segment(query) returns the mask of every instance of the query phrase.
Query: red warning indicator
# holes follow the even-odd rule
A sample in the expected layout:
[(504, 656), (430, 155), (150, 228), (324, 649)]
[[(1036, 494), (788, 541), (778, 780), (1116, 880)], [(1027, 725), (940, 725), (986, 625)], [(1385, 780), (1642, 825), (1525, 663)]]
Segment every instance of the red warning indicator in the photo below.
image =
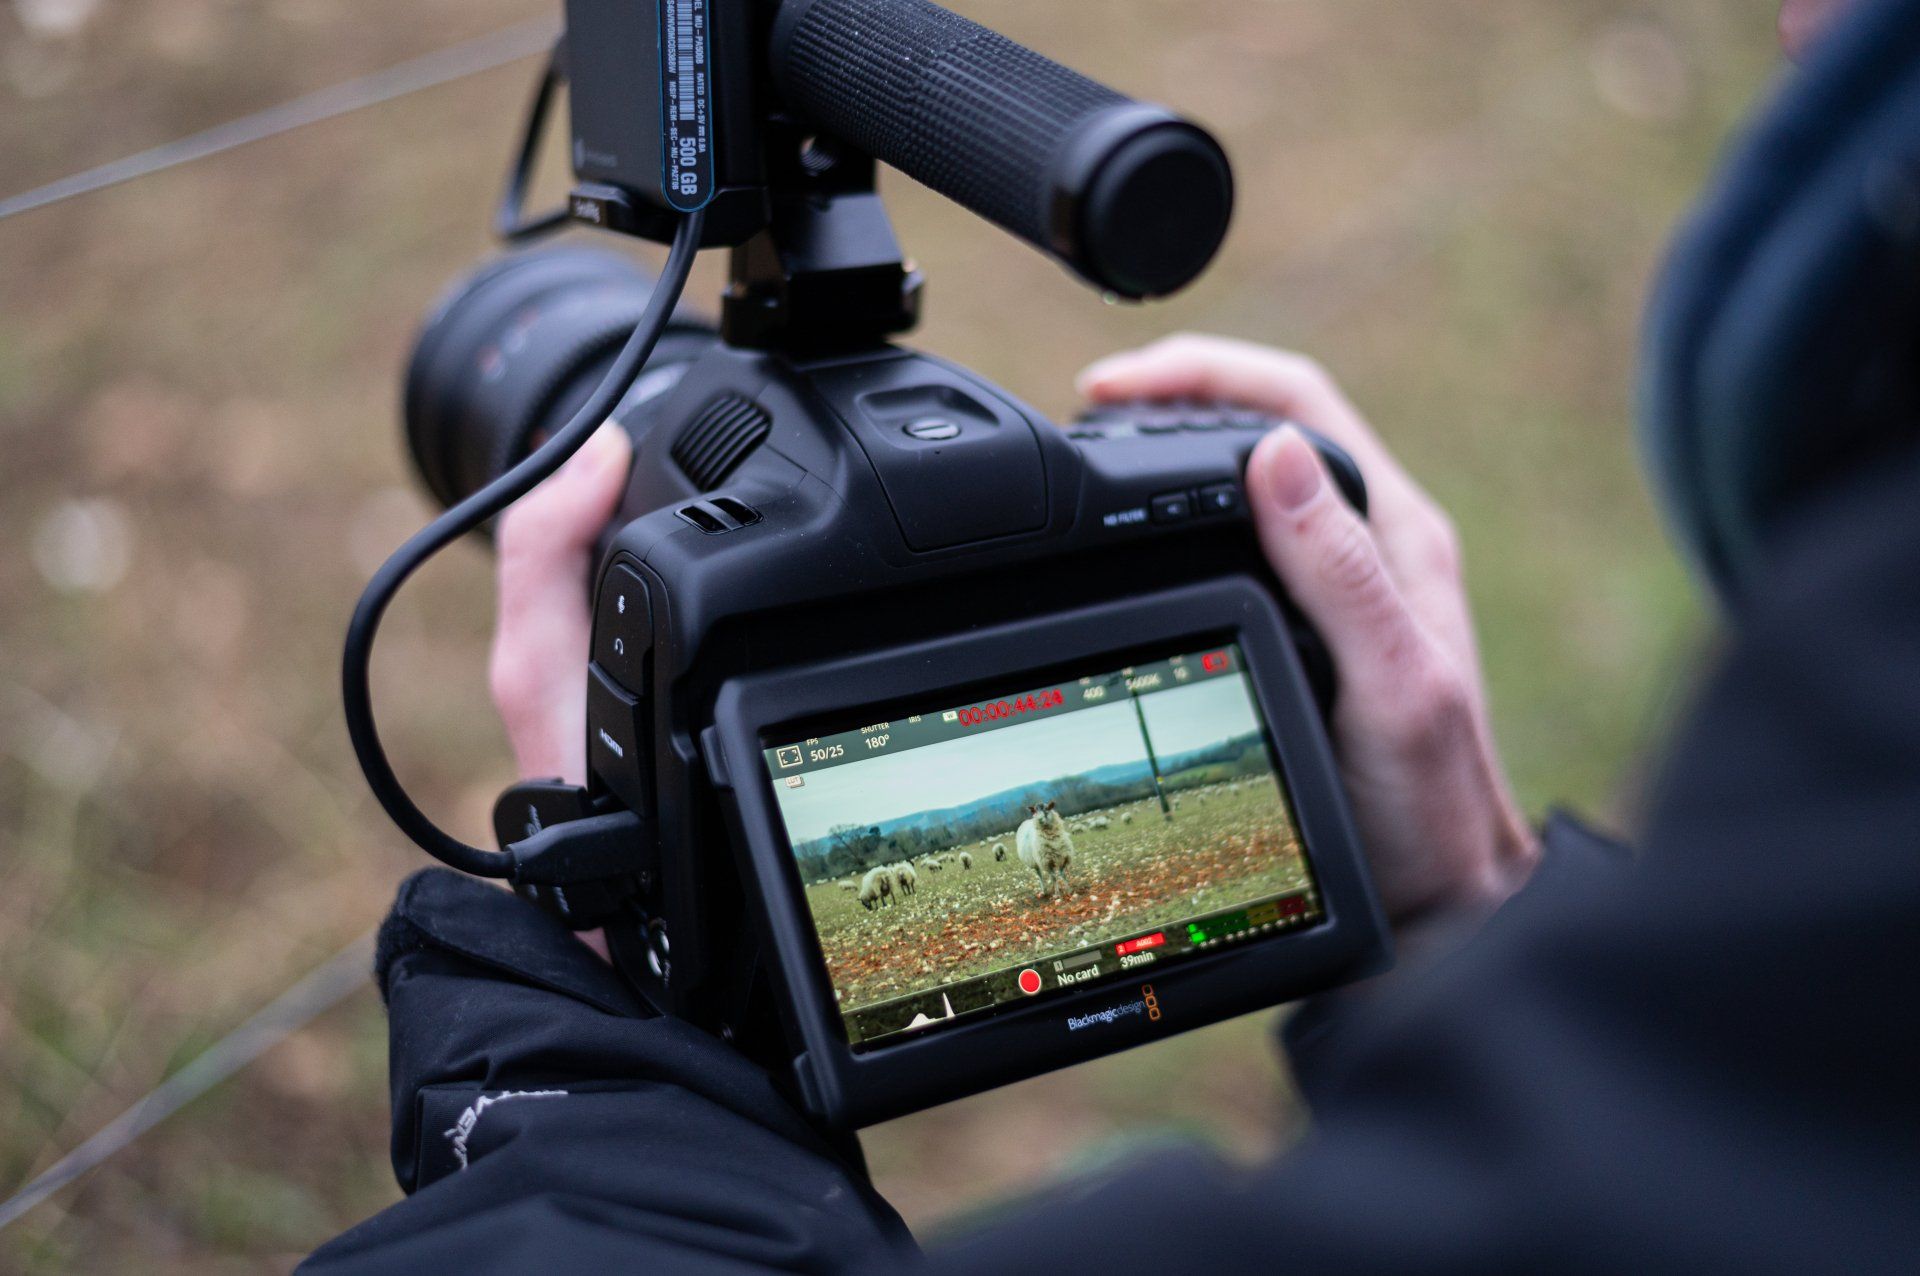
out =
[(1018, 985), (1021, 991), (1028, 995), (1035, 995), (1041, 990), (1042, 984), (1041, 976), (1034, 968), (1025, 968), (1018, 974)]
[(1119, 942), (1115, 946), (1117, 954), (1123, 956), (1145, 950), (1156, 948), (1166, 943), (1164, 932), (1155, 932), (1150, 934)]
[(1207, 673), (1217, 673), (1227, 670), (1230, 666), (1230, 655), (1225, 649), (1204, 654), (1201, 659), (1202, 668)]

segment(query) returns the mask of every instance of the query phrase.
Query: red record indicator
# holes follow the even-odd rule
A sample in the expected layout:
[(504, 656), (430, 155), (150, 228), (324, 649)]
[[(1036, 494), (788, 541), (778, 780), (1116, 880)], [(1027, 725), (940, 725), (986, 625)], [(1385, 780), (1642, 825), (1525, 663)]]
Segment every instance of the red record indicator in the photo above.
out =
[(1027, 713), (1061, 708), (1065, 703), (1064, 689), (1054, 688), (1047, 690), (965, 707), (953, 712), (953, 717), (963, 726), (977, 726), (1018, 716)]
[(1018, 986), (1025, 995), (1035, 995), (1041, 990), (1042, 980), (1038, 971), (1032, 968), (1025, 968), (1018, 974)]

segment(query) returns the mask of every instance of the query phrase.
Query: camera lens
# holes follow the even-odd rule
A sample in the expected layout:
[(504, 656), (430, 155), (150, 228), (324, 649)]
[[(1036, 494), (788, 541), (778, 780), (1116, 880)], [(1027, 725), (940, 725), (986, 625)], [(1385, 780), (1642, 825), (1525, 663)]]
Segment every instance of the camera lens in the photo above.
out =
[[(637, 325), (652, 292), (653, 280), (637, 263), (611, 252), (560, 246), (512, 254), (485, 265), (451, 288), (431, 312), (415, 345), (406, 380), (404, 411), (408, 447), (423, 481), (439, 503), (451, 506), (509, 469), (585, 402)], [(616, 416), (624, 420), (633, 404), (663, 391), (715, 338), (709, 329), (675, 318)]]

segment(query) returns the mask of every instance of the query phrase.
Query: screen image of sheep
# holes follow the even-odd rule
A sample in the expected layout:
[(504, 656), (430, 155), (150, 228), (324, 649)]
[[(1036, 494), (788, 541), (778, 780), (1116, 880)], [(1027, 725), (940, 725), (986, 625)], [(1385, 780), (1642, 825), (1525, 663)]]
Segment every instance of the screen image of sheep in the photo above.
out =
[[(1137, 670), (995, 702), (1016, 711), (967, 729), (968, 708), (930, 743), (895, 748), (903, 723), (807, 742), (821, 766), (775, 782), (825, 966), (855, 1042), (1114, 973), (1123, 967), (1113, 943), (1197, 918), (1287, 897), (1293, 924), (1317, 918), (1314, 880), (1248, 684), (1237, 666), (1194, 677), (1181, 657), (1164, 662), (1162, 685), (1142, 692)], [(1200, 944), (1167, 946), (1136, 960), (1162, 960)], [(1082, 954), (1070, 972), (1053, 968), (1067, 954)], [(851, 743), (856, 753), (833, 755), (834, 746)]]

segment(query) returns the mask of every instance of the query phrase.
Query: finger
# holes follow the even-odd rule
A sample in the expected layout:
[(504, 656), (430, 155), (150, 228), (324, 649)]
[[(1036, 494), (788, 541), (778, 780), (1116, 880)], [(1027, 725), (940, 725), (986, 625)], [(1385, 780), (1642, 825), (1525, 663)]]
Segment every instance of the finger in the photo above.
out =
[(1285, 427), (1264, 439), (1250, 461), (1247, 479), (1250, 500), (1263, 549), (1285, 587), (1327, 644), (1344, 685), (1359, 683), (1391, 695), (1419, 673), (1426, 646), (1423, 633), (1387, 567), (1370, 529), (1341, 498), (1314, 449), (1297, 429)]
[(618, 506), (631, 457), (631, 444), (624, 430), (610, 422), (602, 426), (561, 469), (505, 512), (496, 531), (503, 622), (518, 618), (508, 613), (543, 605), (564, 594), (585, 597), (590, 553)]
[(1220, 337), (1181, 335), (1096, 363), (1081, 376), (1082, 390), (1101, 401), (1143, 398), (1205, 398), (1247, 404), (1314, 428), (1350, 454), (1360, 468), (1368, 488), (1371, 527), (1397, 580), (1408, 587), (1423, 588), (1433, 560), (1452, 548), (1451, 530), (1428, 495), (1413, 481), (1328, 374), (1314, 360), (1288, 352)]
[(1225, 338), (1190, 334), (1177, 336), (1097, 362), (1082, 373), (1078, 383), (1081, 392), (1095, 402), (1107, 403), (1137, 399), (1199, 398), (1233, 402), (1296, 419), (1322, 432), (1349, 451), (1369, 474), (1400, 476), (1400, 467), (1322, 366), (1303, 355)]
[(592, 547), (618, 507), (631, 454), (631, 444), (618, 425), (603, 426), (563, 468), (503, 515), (498, 530), (498, 613), (490, 670), (491, 687), (522, 776), (559, 776), (577, 784), (585, 779), (585, 709), (583, 671), (590, 647), (589, 580)]

